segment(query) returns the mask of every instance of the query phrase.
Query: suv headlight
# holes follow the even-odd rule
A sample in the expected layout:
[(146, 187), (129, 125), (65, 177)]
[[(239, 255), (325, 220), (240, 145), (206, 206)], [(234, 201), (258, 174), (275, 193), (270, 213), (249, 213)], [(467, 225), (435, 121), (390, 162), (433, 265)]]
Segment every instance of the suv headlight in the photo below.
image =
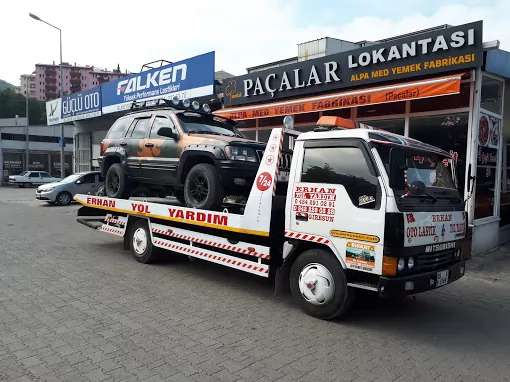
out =
[(246, 147), (230, 146), (225, 147), (226, 156), (231, 160), (236, 160), (252, 162), (258, 162), (256, 151), (254, 149)]

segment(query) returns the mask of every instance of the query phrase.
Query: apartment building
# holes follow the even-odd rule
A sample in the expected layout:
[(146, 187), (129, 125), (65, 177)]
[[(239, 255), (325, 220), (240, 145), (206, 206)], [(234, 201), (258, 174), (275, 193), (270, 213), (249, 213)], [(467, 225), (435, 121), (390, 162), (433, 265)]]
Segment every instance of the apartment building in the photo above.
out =
[[(104, 69), (88, 65), (82, 66), (75, 64), (63, 63), (63, 89), (64, 95), (78, 92), (95, 87), (103, 83), (121, 78), (131, 74), (126, 71), (122, 73), (119, 66), (113, 70)], [(35, 98), (41, 101), (48, 101), (54, 99), (59, 98), (60, 84), (60, 68), (58, 64), (36, 64), (34, 80), (35, 84)]]

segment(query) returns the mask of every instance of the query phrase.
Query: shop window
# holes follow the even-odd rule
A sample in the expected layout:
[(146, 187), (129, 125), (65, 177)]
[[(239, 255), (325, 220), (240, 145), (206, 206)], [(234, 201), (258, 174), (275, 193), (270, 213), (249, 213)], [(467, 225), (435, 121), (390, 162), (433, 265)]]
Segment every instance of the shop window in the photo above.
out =
[(469, 107), (470, 101), (470, 82), (460, 84), (460, 93), (458, 94), (414, 100), (410, 102), (410, 109), (411, 113), (434, 111)]
[(248, 139), (255, 141), (256, 139), (256, 131), (254, 130), (240, 130), (241, 133)]
[(259, 127), (283, 127), (283, 122), (284, 116), (276, 116), (278, 117), (260, 118), (259, 121)]
[(20, 174), (23, 170), (25, 165), (25, 158), (24, 153), (20, 152), (7, 152), (3, 151), (3, 179), (6, 183), (8, 176), (12, 175), (16, 175)]
[(272, 130), (270, 129), (265, 129), (263, 130), (259, 129), (258, 132), (258, 141), (265, 143), (269, 142), (268, 141)]
[(502, 97), (504, 89), (504, 84), (502, 81), (483, 75), (482, 80), (480, 107), (490, 112), (500, 115), (502, 114)]
[(235, 125), (237, 129), (251, 128), (255, 128), (256, 126), (256, 119), (248, 119), (250, 120), (245, 120), (237, 121), (236, 125)]
[(404, 135), (405, 131), (405, 118), (400, 118), (398, 119), (392, 119), (380, 120), (366, 121), (364, 120), (359, 122), (375, 127), (382, 129), (389, 132), (401, 135)]
[[(371, 173), (364, 155), (360, 148), (356, 147), (318, 147), (316, 148), (306, 148), (304, 155), (301, 182), (314, 183), (335, 184), (339, 184), (344, 186), (352, 202), (356, 207), (372, 209), (379, 208), (380, 202), (379, 198), (377, 177)], [(373, 202), (365, 202), (369, 197)]]
[(502, 169), (501, 193), (500, 204), (500, 225), (501, 227), (510, 225), (510, 148), (507, 141), (503, 147), (505, 152), (506, 161)]
[(395, 102), (364, 106), (358, 108), (357, 114), (358, 118), (370, 118), (380, 116), (390, 115), (397, 114), (405, 114), (405, 101), (401, 101), (399, 102)]
[(28, 170), (39, 171), (47, 171), (49, 163), (48, 154), (39, 154), (30, 152), (29, 155)]
[(475, 211), (474, 218), (478, 219), (495, 215), (494, 214), (495, 187), (498, 161), (498, 150), (500, 145), (501, 135), (501, 120), (480, 112), (479, 122), (477, 127), (479, 132), (476, 134), (477, 144), (477, 165), (476, 180)]
[(461, 196), (464, 196), (464, 181), (466, 173), (466, 156), (467, 146), (468, 120), (469, 114), (467, 113), (448, 114), (436, 116), (429, 116), (410, 118), (409, 125), (409, 136), (423, 142), (440, 148), (452, 154), (456, 162), (456, 171), (458, 187)]
[(322, 114), (324, 116), (337, 116), (343, 118), (350, 119), (351, 117), (351, 108), (341, 108), (343, 109), (338, 109), (323, 111)]

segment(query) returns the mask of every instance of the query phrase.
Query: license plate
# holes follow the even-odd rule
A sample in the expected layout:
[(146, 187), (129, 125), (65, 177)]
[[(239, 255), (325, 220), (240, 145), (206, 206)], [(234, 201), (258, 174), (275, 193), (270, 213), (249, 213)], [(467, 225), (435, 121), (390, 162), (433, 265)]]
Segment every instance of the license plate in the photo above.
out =
[(446, 270), (437, 273), (436, 287), (439, 287), (448, 284), (449, 272), (450, 271)]
[(288, 172), (283, 171), (278, 173), (278, 181), (288, 182), (289, 178), (289, 172)]

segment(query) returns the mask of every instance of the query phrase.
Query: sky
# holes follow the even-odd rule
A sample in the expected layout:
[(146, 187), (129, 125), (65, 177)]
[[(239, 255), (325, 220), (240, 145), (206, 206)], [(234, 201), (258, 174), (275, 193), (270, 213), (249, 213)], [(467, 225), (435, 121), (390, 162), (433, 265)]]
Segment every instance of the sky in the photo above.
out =
[(57, 30), (28, 16), (29, 12), (62, 29), (63, 49), (63, 61), (83, 65), (91, 65), (112, 70), (119, 64), (122, 71), (138, 72), (145, 63), (162, 59), (173, 62), (211, 51), (216, 51), (216, 70), (224, 70), (235, 75), (246, 74), (246, 68), (282, 59), (297, 56), (297, 44), (325, 37), (332, 37), (354, 42), (365, 40), (377, 40), (445, 24), (457, 25), (480, 20), (484, 21), (483, 41), (499, 40), (501, 49), (510, 50), (510, 30), (508, 26), (510, 11), (510, 1), (506, 0), (397, 0), (238, 0), (144, 1), (90, 0), (82, 2), (54, 0), (22, 0), (9, 3), (9, 7), (3, 7), (0, 25), (0, 78), (19, 86), (19, 75), (34, 71), (36, 63), (59, 63), (59, 35)]

